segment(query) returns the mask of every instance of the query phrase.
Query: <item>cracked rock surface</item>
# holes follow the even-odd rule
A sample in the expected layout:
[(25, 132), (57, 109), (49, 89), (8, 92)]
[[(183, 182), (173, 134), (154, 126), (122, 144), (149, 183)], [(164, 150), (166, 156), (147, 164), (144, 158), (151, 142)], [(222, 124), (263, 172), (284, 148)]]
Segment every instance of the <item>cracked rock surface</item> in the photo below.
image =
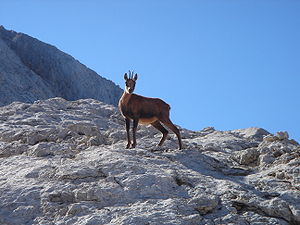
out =
[(4, 106), (16, 101), (31, 103), (40, 99), (46, 99), (56, 97), (61, 97), (68, 100), (74, 100), (92, 98), (110, 104), (117, 105), (120, 97), (122, 93), (122, 89), (111, 81), (106, 79), (84, 65), (77, 60), (53, 46), (40, 41), (23, 33), (7, 30), (0, 24), (0, 106)]
[(181, 129), (184, 146), (183, 150), (177, 150), (177, 140), (171, 132), (163, 147), (156, 147), (162, 135), (151, 127), (139, 126), (137, 137), (137, 149), (125, 149), (126, 137), (123, 119), (115, 107), (92, 99), (69, 101), (59, 98), (37, 101), (32, 104), (15, 102), (0, 109), (0, 224), (8, 225), (31, 224), (55, 225), (76, 224), (96, 225), (101, 224), (140, 224), (180, 224), (184, 225), (205, 224), (300, 224), (300, 146), (295, 140), (289, 140), (287, 132), (280, 132), (274, 135), (260, 128), (251, 128), (228, 131), (219, 131), (209, 127), (197, 132)]

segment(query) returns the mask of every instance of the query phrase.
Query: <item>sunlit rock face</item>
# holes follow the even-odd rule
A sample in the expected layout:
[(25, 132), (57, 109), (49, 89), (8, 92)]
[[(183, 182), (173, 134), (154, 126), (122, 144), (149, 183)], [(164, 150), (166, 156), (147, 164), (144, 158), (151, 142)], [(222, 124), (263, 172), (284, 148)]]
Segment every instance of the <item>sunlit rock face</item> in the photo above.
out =
[(0, 108), (0, 224), (18, 225), (23, 224), (127, 224), (180, 224), (184, 225), (207, 224), (300, 224), (300, 170), (300, 147), (297, 142), (288, 139), (288, 135), (284, 132), (273, 135), (260, 128), (252, 128), (227, 131), (219, 131), (209, 127), (197, 132), (181, 129), (184, 146), (184, 150), (177, 150), (177, 138), (171, 133), (162, 147), (157, 147), (161, 134), (151, 127), (139, 126), (136, 149), (126, 149), (126, 133), (124, 129), (124, 122), (116, 107), (91, 99), (68, 101), (58, 97), (46, 100), (40, 100), (31, 104), (16, 102)]
[(54, 97), (61, 97), (70, 100), (75, 100), (89, 98), (96, 99), (109, 104), (117, 105), (122, 90), (112, 82), (98, 75), (98, 74), (79, 62), (69, 55), (48, 44), (42, 42), (25, 34), (7, 30), (2, 26), (0, 26), (0, 102), (1, 106), (9, 104), (15, 101), (30, 103), (40, 99), (46, 99)]

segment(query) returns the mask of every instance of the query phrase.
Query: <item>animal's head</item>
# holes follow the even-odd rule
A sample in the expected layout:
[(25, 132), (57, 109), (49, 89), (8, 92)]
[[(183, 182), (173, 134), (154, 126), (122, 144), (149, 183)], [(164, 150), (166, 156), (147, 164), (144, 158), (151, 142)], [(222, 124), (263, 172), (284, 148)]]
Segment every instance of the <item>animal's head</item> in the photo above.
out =
[(133, 93), (133, 92), (135, 88), (136, 81), (138, 77), (138, 76), (136, 73), (135, 76), (133, 71), (129, 71), (129, 78), (126, 72), (124, 75), (125, 83), (125, 91), (128, 93)]

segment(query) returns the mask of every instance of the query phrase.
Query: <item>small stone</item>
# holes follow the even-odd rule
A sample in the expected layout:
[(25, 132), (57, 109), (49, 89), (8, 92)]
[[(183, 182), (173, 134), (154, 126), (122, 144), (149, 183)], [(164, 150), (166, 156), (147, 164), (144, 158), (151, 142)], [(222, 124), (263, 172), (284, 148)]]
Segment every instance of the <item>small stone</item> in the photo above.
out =
[(105, 143), (105, 139), (102, 137), (98, 136), (94, 136), (90, 138), (87, 143), (88, 146), (98, 146)]
[(202, 215), (208, 214), (208, 213), (212, 211), (218, 206), (219, 202), (219, 198), (216, 196), (211, 195), (199, 194), (192, 198), (188, 203), (190, 205)]
[(52, 192), (54, 193), (50, 193), (48, 197), (50, 202), (67, 203), (69, 203), (74, 202), (75, 198), (73, 193), (69, 192)]
[(284, 179), (285, 177), (285, 173), (283, 172), (280, 172), (276, 173), (276, 178), (279, 179)]
[(283, 131), (285, 132), (277, 132), (276, 135), (277, 138), (282, 141), (283, 140), (288, 140), (289, 139), (289, 135), (287, 131)]
[(275, 159), (272, 155), (268, 154), (264, 154), (266, 155), (261, 155), (260, 158), (260, 164), (272, 164), (275, 160)]
[(249, 164), (254, 162), (258, 159), (259, 155), (259, 153), (257, 149), (255, 148), (249, 148), (251, 149), (242, 150), (235, 153), (235, 156), (233, 156), (239, 164), (244, 165), (249, 165)]
[(263, 139), (263, 141), (272, 142), (279, 140), (280, 139), (276, 136), (269, 134), (270, 135), (266, 135)]
[(31, 149), (29, 154), (35, 156), (39, 157), (43, 157), (51, 155), (53, 155), (53, 153), (50, 148), (51, 144), (47, 143), (39, 143), (31, 147)]
[(80, 203), (75, 203), (70, 205), (66, 214), (68, 216), (77, 216), (88, 213), (89, 211), (88, 207), (84, 205), (83, 205)]

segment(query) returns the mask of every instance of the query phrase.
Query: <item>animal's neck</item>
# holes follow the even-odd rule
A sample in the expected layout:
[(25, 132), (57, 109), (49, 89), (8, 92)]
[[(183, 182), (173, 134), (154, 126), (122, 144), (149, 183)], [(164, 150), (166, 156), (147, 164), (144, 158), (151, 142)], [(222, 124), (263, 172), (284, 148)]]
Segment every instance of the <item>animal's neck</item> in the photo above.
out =
[(133, 94), (131, 93), (130, 93), (125, 90), (122, 96), (123, 97), (129, 97)]
[(125, 92), (127, 91), (125, 90), (120, 100), (120, 103), (123, 104), (127, 104), (127, 103), (132, 95), (132, 93)]

